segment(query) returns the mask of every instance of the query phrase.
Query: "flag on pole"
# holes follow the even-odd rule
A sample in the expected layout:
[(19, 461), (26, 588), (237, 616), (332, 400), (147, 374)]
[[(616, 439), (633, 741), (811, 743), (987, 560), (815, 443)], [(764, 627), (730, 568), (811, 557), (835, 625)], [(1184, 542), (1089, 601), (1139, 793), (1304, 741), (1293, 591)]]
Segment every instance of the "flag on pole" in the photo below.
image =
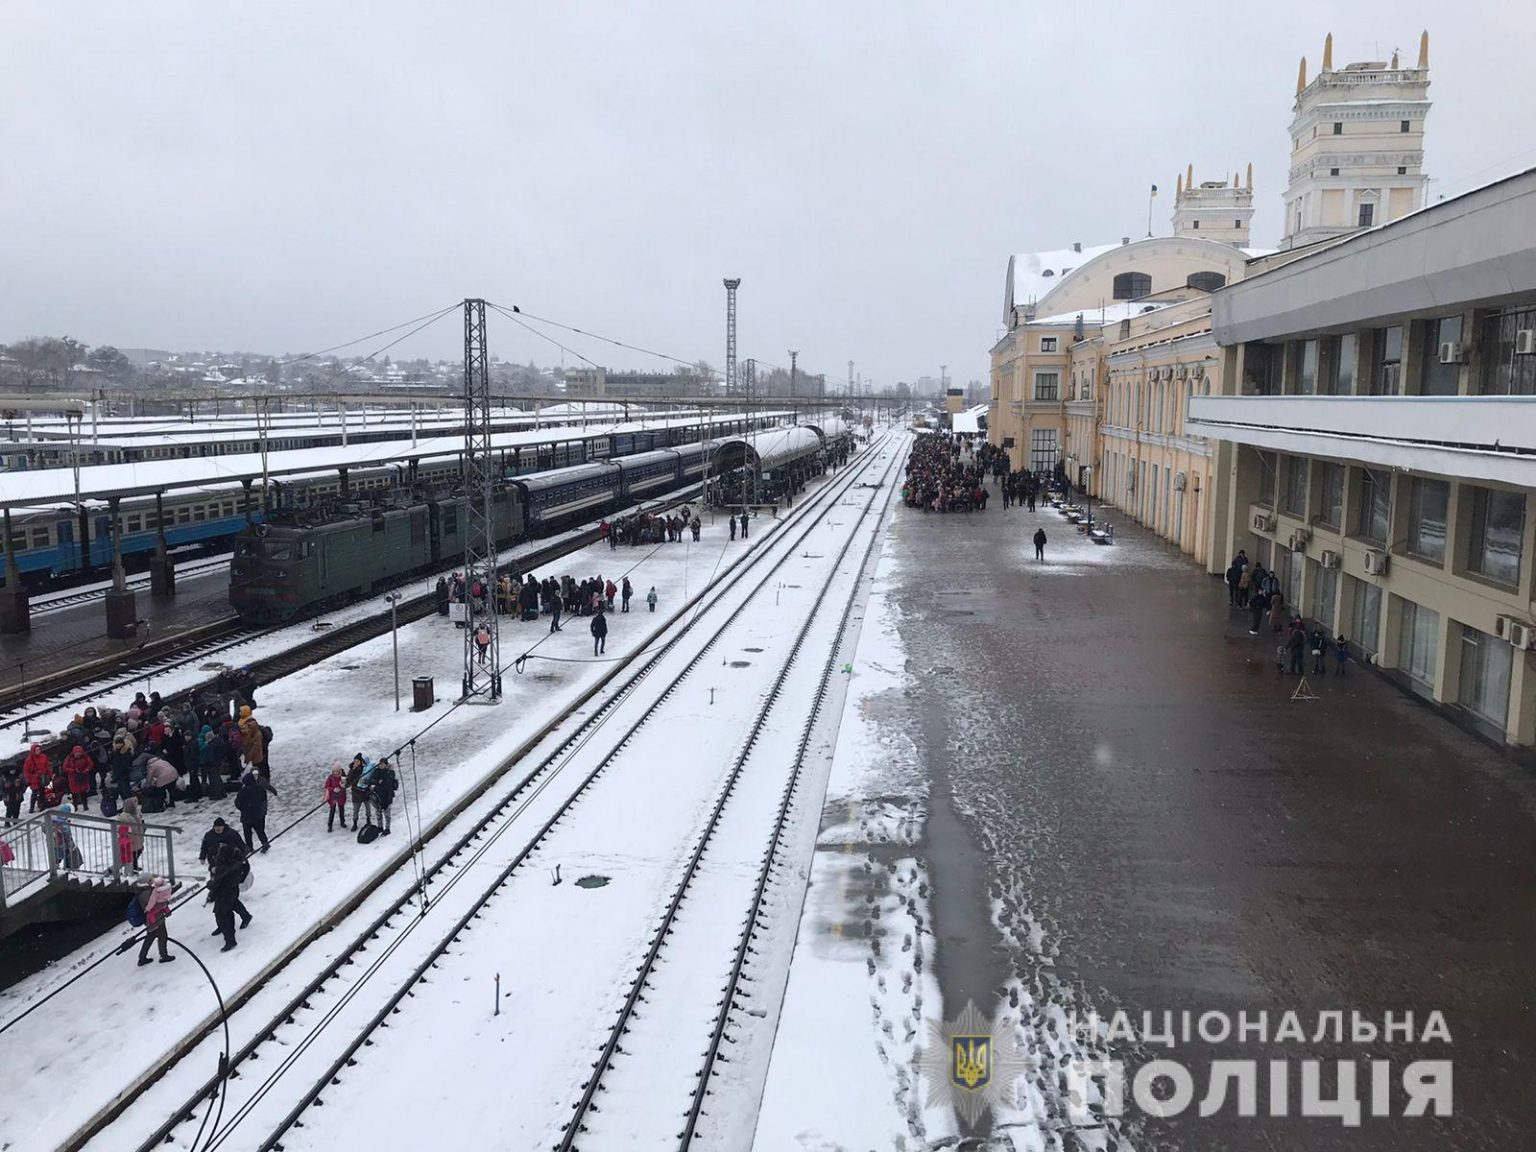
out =
[(1158, 188), (1154, 183), (1151, 187), (1150, 195), (1154, 197), (1158, 194)]

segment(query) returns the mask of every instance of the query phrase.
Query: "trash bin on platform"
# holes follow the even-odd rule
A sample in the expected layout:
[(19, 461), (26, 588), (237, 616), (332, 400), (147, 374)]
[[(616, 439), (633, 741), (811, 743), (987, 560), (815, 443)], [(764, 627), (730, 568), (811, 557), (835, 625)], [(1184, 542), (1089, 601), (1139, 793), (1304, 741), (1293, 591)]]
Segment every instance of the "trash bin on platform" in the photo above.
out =
[(433, 677), (417, 677), (413, 679), (413, 711), (423, 711), (432, 707), (435, 702), (435, 691)]

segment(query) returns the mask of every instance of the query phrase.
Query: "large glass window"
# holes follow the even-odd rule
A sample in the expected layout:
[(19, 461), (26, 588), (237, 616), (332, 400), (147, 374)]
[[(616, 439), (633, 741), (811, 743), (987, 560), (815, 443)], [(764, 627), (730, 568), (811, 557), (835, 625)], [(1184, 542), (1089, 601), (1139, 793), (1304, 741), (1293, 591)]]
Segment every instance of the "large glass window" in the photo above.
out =
[(1480, 355), (1481, 367), (1479, 390), (1484, 394), (1513, 395), (1536, 395), (1536, 354), (1516, 354), (1517, 332), (1536, 329), (1536, 309), (1494, 313), (1484, 318), (1481, 327)]
[(1338, 587), (1338, 570), (1334, 568), (1325, 568), (1313, 561), (1308, 561), (1309, 584), (1311, 591), (1311, 617), (1321, 623), (1324, 629), (1331, 633), (1334, 627), (1335, 617), (1335, 605)]
[(1349, 578), (1352, 586), (1351, 599), (1351, 615), (1353, 634), (1350, 638), (1368, 656), (1375, 656), (1380, 650), (1381, 587), (1364, 580)]
[(1390, 473), (1362, 469), (1360, 492), (1355, 530), (1358, 535), (1374, 542), (1384, 544), (1388, 537), (1390, 502)]
[(1505, 642), (1466, 625), (1462, 625), (1460, 630), (1461, 646), (1458, 703), (1502, 736), (1506, 724), (1514, 647)]
[(1305, 517), (1307, 510), (1306, 498), (1307, 494), (1307, 474), (1308, 462), (1306, 458), (1287, 455), (1284, 460), (1282, 509), (1286, 512)]
[(1343, 464), (1321, 461), (1318, 465), (1318, 489), (1319, 501), (1317, 513), (1319, 524), (1334, 529), (1342, 528), (1342, 518), (1345, 471)]
[(1416, 603), (1398, 598), (1401, 605), (1401, 618), (1398, 667), (1416, 690), (1426, 695), (1433, 695), (1440, 623), (1439, 614)]
[(1208, 292), (1213, 292), (1223, 287), (1226, 282), (1225, 276), (1219, 273), (1211, 272), (1195, 272), (1187, 276), (1186, 286)]
[(1059, 372), (1035, 372), (1034, 383), (1034, 399), (1038, 401), (1055, 401), (1059, 399), (1060, 383)]
[(1417, 477), (1413, 477), (1409, 486), (1409, 518), (1406, 551), (1417, 558), (1443, 564), (1446, 552), (1447, 522), (1450, 488), (1447, 482)]
[(1375, 356), (1375, 370), (1372, 380), (1371, 395), (1398, 395), (1401, 389), (1401, 364), (1404, 331), (1401, 325), (1375, 330), (1374, 338)]
[(1512, 586), (1519, 584), (1525, 518), (1525, 495), (1520, 493), (1474, 487), (1471, 491), (1467, 562), (1467, 569), (1488, 579)]
[(1053, 471), (1057, 460), (1057, 429), (1037, 429), (1031, 430), (1031, 458), (1030, 467), (1036, 473)]
[(1425, 338), (1421, 356), (1421, 371), (1420, 388), (1423, 395), (1456, 395), (1459, 391), (1461, 364), (1440, 362), (1441, 345), (1447, 343), (1459, 344), (1462, 340), (1463, 318), (1459, 315), (1424, 322), (1423, 329)]
[(1274, 507), (1277, 475), (1277, 454), (1263, 451), (1257, 451), (1259, 467), (1259, 490), (1255, 502), (1267, 507)]
[(1283, 389), (1284, 345), (1259, 343), (1248, 343), (1245, 352), (1245, 372), (1247, 388), (1255, 395), (1280, 395)]
[(1315, 339), (1301, 341), (1295, 347), (1298, 353), (1298, 364), (1296, 378), (1296, 390), (1298, 394), (1311, 395), (1318, 391), (1319, 342)]
[(1151, 279), (1149, 274), (1137, 272), (1125, 272), (1115, 276), (1112, 285), (1113, 298), (1117, 300), (1134, 300), (1151, 294)]
[(1357, 338), (1353, 333), (1341, 336), (1326, 338), (1319, 344), (1321, 353), (1318, 390), (1320, 394), (1344, 395), (1353, 393), (1357, 354)]

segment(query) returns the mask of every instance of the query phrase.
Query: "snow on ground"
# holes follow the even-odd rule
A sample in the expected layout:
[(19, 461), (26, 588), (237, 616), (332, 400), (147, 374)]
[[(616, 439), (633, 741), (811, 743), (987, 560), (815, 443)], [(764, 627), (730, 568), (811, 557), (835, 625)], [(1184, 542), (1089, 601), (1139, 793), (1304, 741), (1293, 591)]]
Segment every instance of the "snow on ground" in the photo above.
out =
[(924, 864), (903, 850), (920, 840), (925, 793), (914, 745), (891, 719), (894, 704), (912, 687), (898, 627), (898, 609), (887, 593), (896, 569), (887, 537), (852, 664), (851, 681), (841, 719), (818, 843), (756, 1128), (754, 1147), (762, 1152), (802, 1149), (811, 1152), (869, 1148), (917, 1150), (958, 1132), (948, 1107), (929, 1109), (918, 1063), (929, 1020), (941, 1019), (943, 1006), (935, 973)]
[[(427, 715), (395, 710), (390, 636), (380, 637), (260, 689), (258, 716), (273, 728), (272, 778), (281, 795), (272, 798), (267, 823), (269, 834), (298, 821), (254, 861), (255, 882), (245, 899), (255, 919), (236, 950), (224, 956), (207, 936), (213, 922), (199, 895), (176, 910), (169, 930), (202, 954), (226, 995), (256, 979), (288, 943), (316, 925), (378, 875), (398, 865), (405, 832), (419, 814), (427, 823), (478, 786), (495, 765), (626, 656), (647, 644), (653, 629), (693, 591), (747, 550), (741, 542), (728, 543), (723, 520), (700, 542), (613, 550), (597, 544), (549, 566), (547, 572), (619, 578), (629, 570), (639, 612), (612, 615), (606, 661), (594, 661), (587, 620), (579, 618), (550, 638), (547, 621), (503, 623), (503, 663), (535, 649), (523, 675), (506, 672), (501, 706), (449, 708), (461, 675), (462, 633), (437, 615), (399, 629), (402, 684), (419, 675), (433, 675), (439, 687), (437, 706)], [(8, 1059), (7, 1090), (0, 1094), (0, 1126), (8, 1150), (51, 1149), (129, 1086), (172, 1043), (214, 1016), (212, 997), (195, 965), (186, 963), (137, 969), (132, 954), (107, 960), (59, 997), (3, 1033)], [(414, 774), (409, 751), (401, 759), (402, 792), (393, 812), (397, 835), (360, 847), (349, 832), (326, 833), (324, 811), (314, 812), (329, 764), (361, 750), (376, 758), (407, 742), (430, 724), (432, 729), (417, 741)], [(7, 1022), (62, 980), (116, 947), (126, 927), (0, 995), (0, 1013)], [(231, 798), (181, 806), (154, 821), (183, 827), (177, 851), (184, 879), (198, 879), (197, 844), (216, 813), (239, 825)], [(757, 548), (772, 537), (772, 520), (759, 517), (749, 545)], [(653, 583), (660, 599), (655, 616), (646, 612), (643, 597)], [(370, 611), (365, 602), (327, 619), (353, 619)], [(251, 643), (275, 646), (282, 642), (275, 634)], [(56, 1091), (61, 1076), (70, 1080), (69, 1092)]]
[[(761, 702), (786, 659), (804, 616), (825, 586), (827, 598), (741, 775), (624, 1043), (633, 1056), (622, 1056), (605, 1082), (597, 1113), (587, 1118), (584, 1145), (658, 1147), (675, 1139), (713, 1019), (715, 990), (723, 984), (772, 822), (838, 620), (857, 581), (862, 542), (879, 515), (867, 518), (836, 575), (828, 575), (845, 533), (872, 499), (880, 512), (893, 488), (847, 493), (828, 520), (843, 532), (814, 535), (820, 547), (799, 547), (762, 596), (735, 622), (695, 673), (668, 697), (663, 711), (633, 734), (601, 778), (482, 912), (471, 939), (453, 949), (360, 1062), (361, 1076), (350, 1076), (283, 1141), (288, 1148), (335, 1147), (339, 1139), (377, 1146), (399, 1130), (393, 1113), (357, 1108), (370, 1091), (372, 1067), (411, 1082), (413, 1097), (433, 1121), (433, 1136), (454, 1143), (495, 1133), (504, 1147), (546, 1147), (559, 1138), (668, 898)], [(567, 770), (585, 776), (648, 704), (643, 693), (625, 700), (607, 722), (613, 735), (573, 753)], [(704, 1127), (718, 1140), (725, 1124), (751, 1129), (724, 1099), (723, 1086), (713, 1095)], [(753, 966), (751, 1002), (781, 977), (762, 956)], [(512, 856), (510, 847), (476, 865), (489, 877)], [(485, 994), (499, 971), (504, 995), (499, 1017)], [(588, 873), (610, 878), (604, 886), (584, 890), (572, 882)], [(658, 667), (646, 680), (665, 685), (675, 672)], [(728, 1050), (734, 1063), (746, 1044), (734, 1041)], [(565, 882), (551, 883), (557, 864)], [(687, 662), (682, 652), (664, 663)]]

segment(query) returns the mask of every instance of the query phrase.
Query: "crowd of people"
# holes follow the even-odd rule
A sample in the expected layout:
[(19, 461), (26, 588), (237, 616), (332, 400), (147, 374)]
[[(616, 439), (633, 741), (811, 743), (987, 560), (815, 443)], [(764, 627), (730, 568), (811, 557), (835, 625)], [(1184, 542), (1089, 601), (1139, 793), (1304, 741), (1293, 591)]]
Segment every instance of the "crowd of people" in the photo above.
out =
[(1259, 636), (1266, 626), (1271, 634), (1284, 637), (1277, 644), (1275, 656), (1276, 671), (1300, 676), (1306, 673), (1310, 655), (1310, 670), (1315, 675), (1327, 675), (1330, 654), (1333, 659), (1334, 675), (1344, 676), (1350, 657), (1349, 641), (1342, 632), (1332, 638), (1319, 622), (1309, 629), (1301, 613), (1287, 602), (1277, 574), (1250, 560), (1241, 548), (1232, 559), (1225, 573), (1230, 607), (1249, 613), (1249, 636)]

